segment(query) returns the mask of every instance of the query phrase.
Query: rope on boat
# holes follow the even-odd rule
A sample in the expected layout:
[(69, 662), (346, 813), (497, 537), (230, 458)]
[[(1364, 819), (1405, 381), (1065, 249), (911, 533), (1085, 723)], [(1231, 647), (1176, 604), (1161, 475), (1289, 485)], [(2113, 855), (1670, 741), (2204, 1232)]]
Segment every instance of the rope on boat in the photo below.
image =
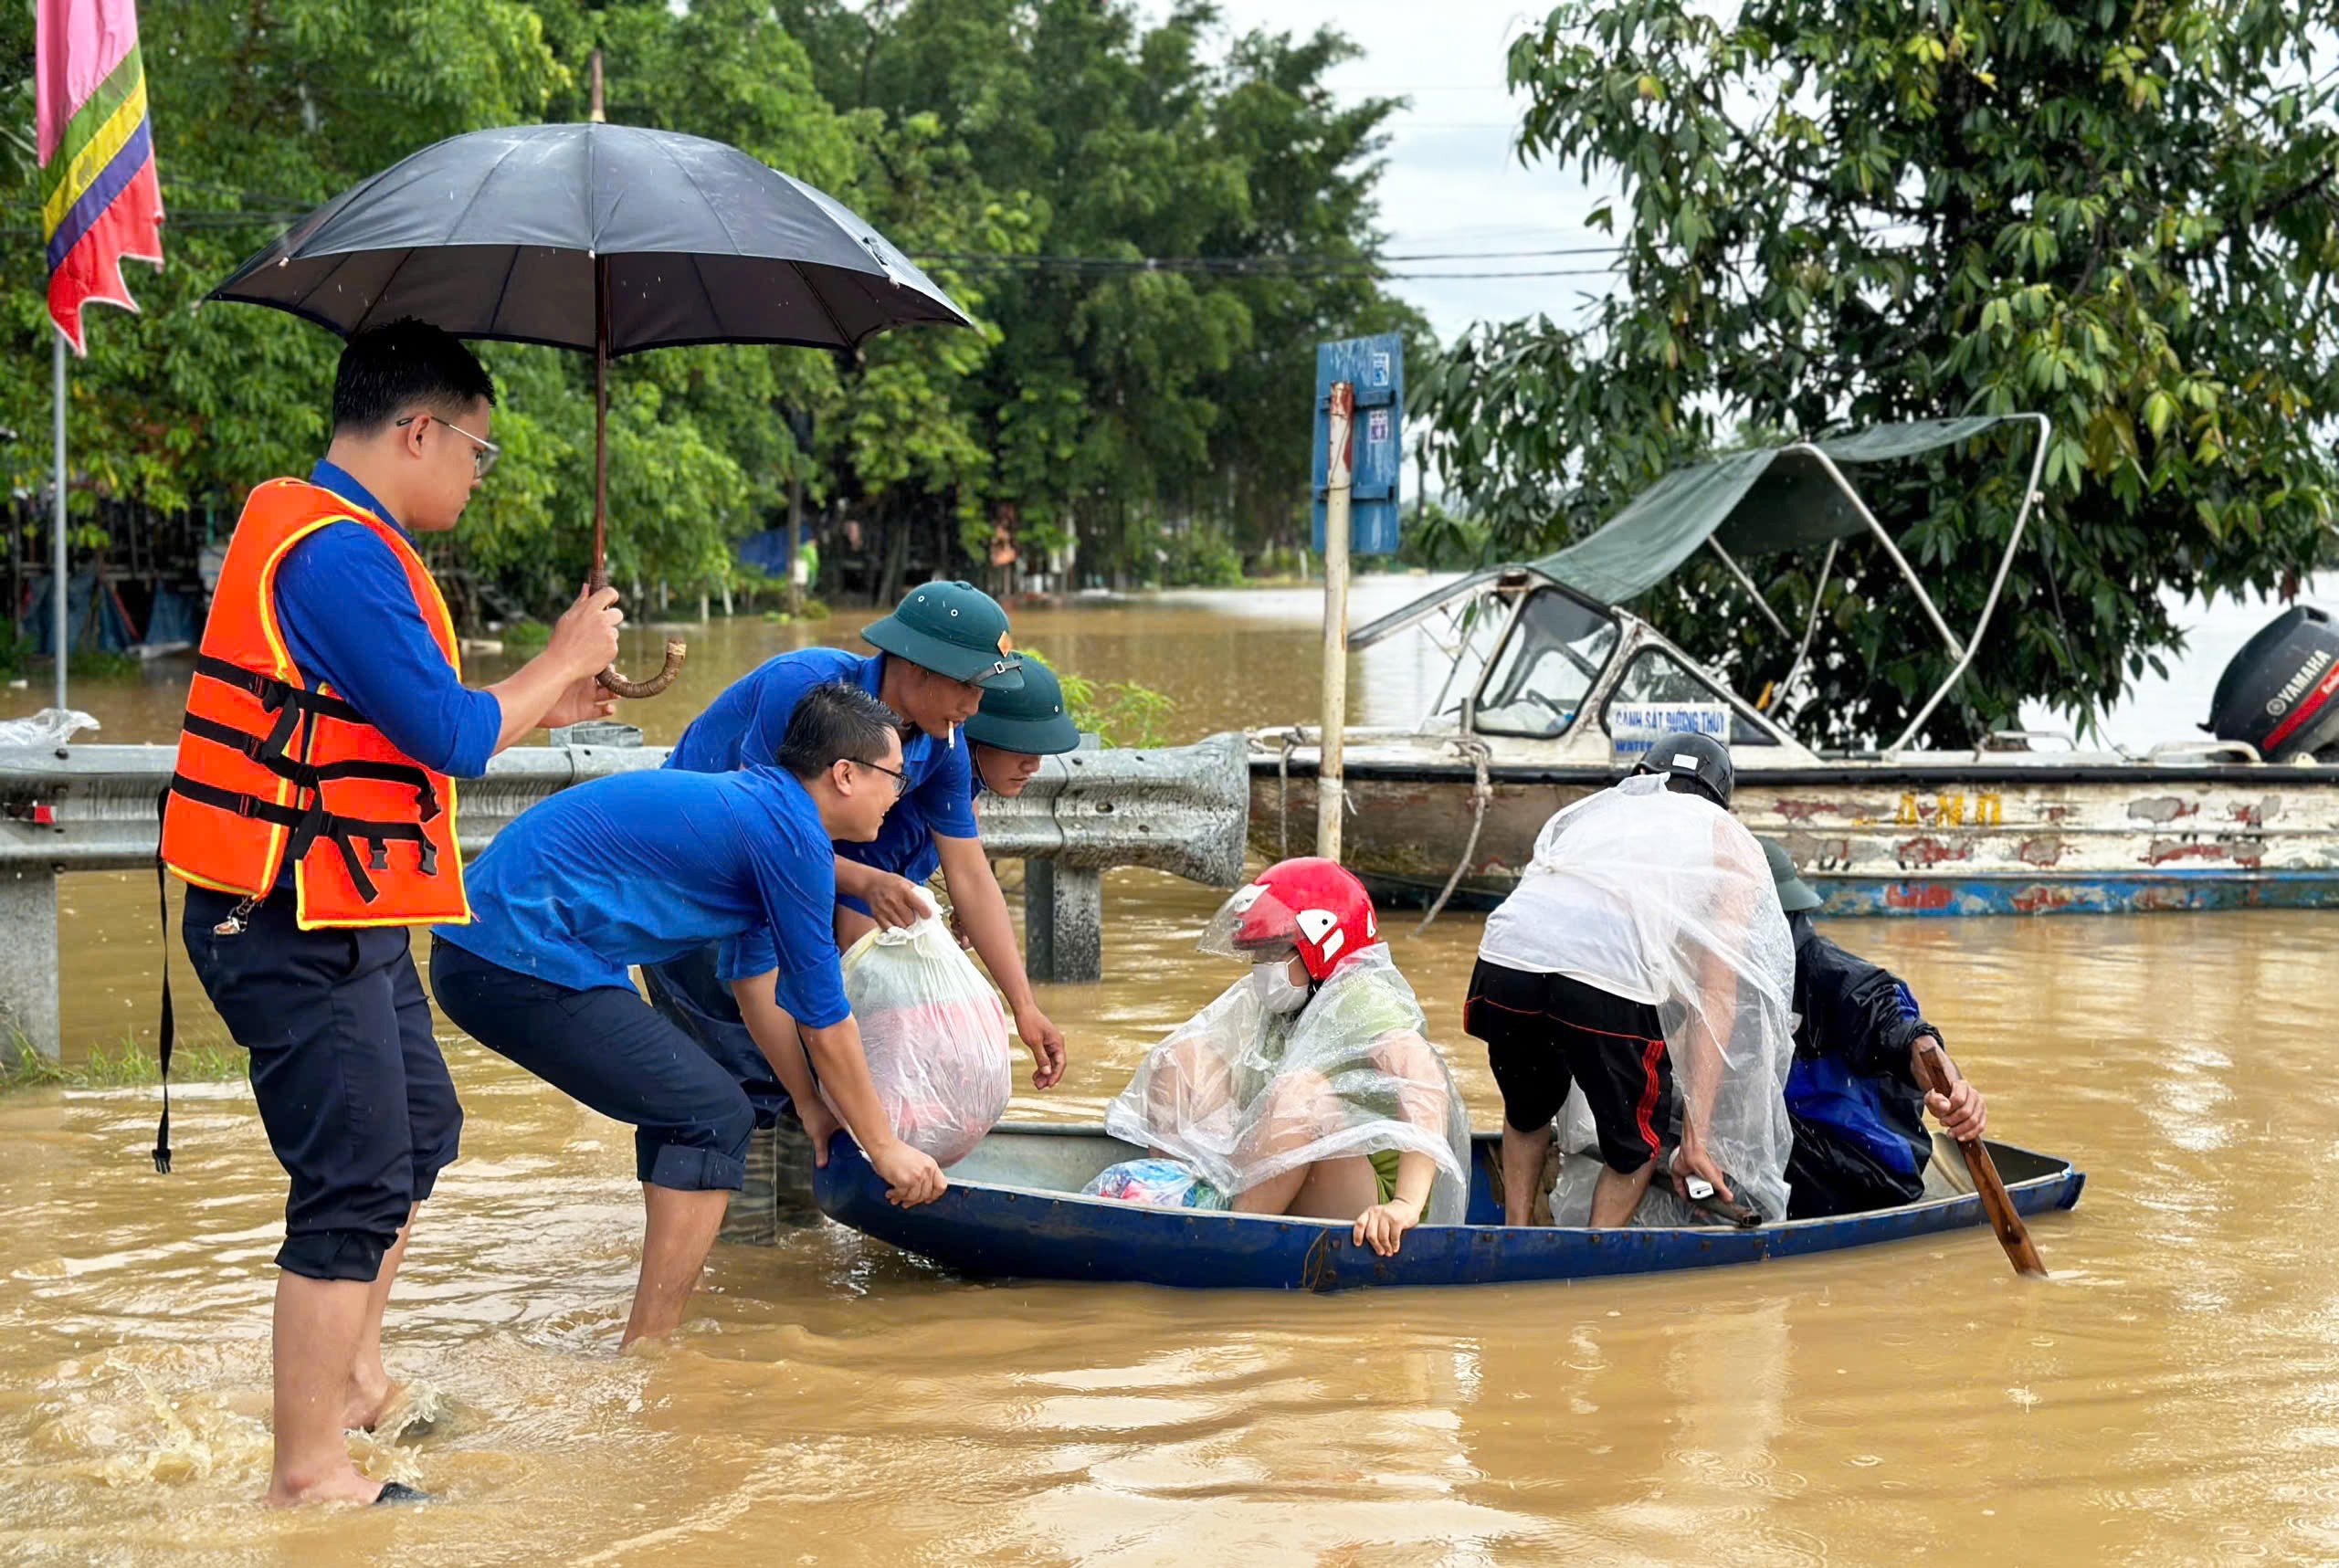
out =
[(1443, 910), (1468, 868), (1471, 865), (1491, 794), (1489, 768), (1491, 754), (1486, 743), (1474, 738), (1459, 738), (1451, 742), (1470, 758), (1474, 772), (1473, 796), (1473, 823), (1463, 851), (1454, 869), (1417, 929), (1416, 935), (1424, 933)]
[(1289, 859), (1289, 838), (1288, 764), (1292, 752), (1302, 741), (1302, 731), (1295, 724), (1284, 736), (1278, 762), (1279, 796), (1279, 860)]

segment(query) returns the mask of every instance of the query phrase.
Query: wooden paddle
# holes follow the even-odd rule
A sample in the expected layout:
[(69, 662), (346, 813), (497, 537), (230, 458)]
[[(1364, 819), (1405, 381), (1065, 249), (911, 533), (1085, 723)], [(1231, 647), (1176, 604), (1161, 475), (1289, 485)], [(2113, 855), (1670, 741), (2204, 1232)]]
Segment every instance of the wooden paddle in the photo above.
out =
[[(1998, 1174), (1984, 1141), (1977, 1139), (1957, 1141), (1964, 1161), (1999, 1241), (2018, 1274), (2033, 1278), (2047, 1278), (2046, 1269)], [(1928, 1091), (1948, 1096), (1953, 1087), (1939, 1038), (1928, 1036), (1917, 1048), (1915, 1059), (1922, 1085)]]

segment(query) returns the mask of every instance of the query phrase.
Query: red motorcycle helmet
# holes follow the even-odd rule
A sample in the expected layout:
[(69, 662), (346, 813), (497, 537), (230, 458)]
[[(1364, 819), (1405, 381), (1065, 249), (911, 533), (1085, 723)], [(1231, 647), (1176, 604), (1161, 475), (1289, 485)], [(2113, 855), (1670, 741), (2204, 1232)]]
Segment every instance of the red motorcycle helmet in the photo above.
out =
[(1380, 941), (1371, 898), (1358, 878), (1333, 861), (1311, 857), (1280, 861), (1231, 896), (1213, 917), (1199, 943), (1201, 952), (1258, 964), (1299, 956), (1311, 980), (1319, 984), (1329, 977), (1342, 961)]

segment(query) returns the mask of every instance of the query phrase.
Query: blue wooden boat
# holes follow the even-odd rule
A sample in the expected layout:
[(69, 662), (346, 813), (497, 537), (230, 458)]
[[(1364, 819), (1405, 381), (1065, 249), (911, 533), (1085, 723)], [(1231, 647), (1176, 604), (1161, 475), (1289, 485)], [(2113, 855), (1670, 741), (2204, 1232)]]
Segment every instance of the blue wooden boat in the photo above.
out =
[[(1924, 1198), (1904, 1206), (1839, 1218), (1781, 1223), (1746, 1229), (1711, 1227), (1605, 1230), (1503, 1226), (1493, 1182), (1499, 1168), (1499, 1134), (1477, 1136), (1468, 1224), (1417, 1227), (1392, 1258), (1353, 1243), (1350, 1226), (1301, 1219), (1156, 1208), (1077, 1194), (1104, 1167), (1143, 1152), (1090, 1125), (1004, 1124), (947, 1173), (952, 1184), (940, 1201), (911, 1209), (896, 1207), (849, 1138), (838, 1136), (828, 1165), (815, 1173), (815, 1195), (821, 1211), (840, 1223), (969, 1276), (1144, 1283), (1181, 1287), (1332, 1290), (1376, 1286), (1443, 1286), (1576, 1279), (1727, 1264), (1825, 1252), (1987, 1225), (1979, 1199), (1959, 1187), (1965, 1173), (1953, 1147), (1937, 1139)], [(2026, 1215), (2075, 1206), (2085, 1177), (2067, 1162), (2003, 1143), (1989, 1147), (2018, 1209)]]

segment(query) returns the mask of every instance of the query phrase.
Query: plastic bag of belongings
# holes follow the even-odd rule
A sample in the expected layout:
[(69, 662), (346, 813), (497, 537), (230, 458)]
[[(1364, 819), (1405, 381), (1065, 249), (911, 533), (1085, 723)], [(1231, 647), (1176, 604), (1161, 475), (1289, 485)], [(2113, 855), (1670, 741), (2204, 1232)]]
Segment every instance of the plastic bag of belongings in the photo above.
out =
[(1013, 1088), (1006, 1013), (995, 990), (956, 942), (939, 914), (931, 914), (906, 928), (882, 929), (865, 934), (842, 958), (844, 991), (859, 1026), (864, 1051), (878, 1097), (898, 1136), (946, 1168), (970, 1152), (1003, 1117)]
[[(1428, 1044), (1423, 1011), (1384, 946), (1376, 944), (1343, 962), (1300, 1012), (1275, 1012), (1264, 1005), (1257, 975), (1245, 976), (1155, 1047), (1106, 1114), (1108, 1132), (1170, 1158), (1227, 1198), (1302, 1166), (1342, 1156), (1423, 1152), (1438, 1167), (1423, 1218), (1431, 1224), (1459, 1224), (1468, 1202), (1469, 1138), (1465, 1109), (1443, 1058)], [(1185, 1199), (1181, 1189), (1179, 1206), (1223, 1206)]]
[(1106, 1198), (1159, 1207), (1222, 1210), (1229, 1205), (1227, 1198), (1187, 1166), (1175, 1160), (1150, 1156), (1119, 1163), (1106, 1168), (1081, 1188), (1080, 1195)]

